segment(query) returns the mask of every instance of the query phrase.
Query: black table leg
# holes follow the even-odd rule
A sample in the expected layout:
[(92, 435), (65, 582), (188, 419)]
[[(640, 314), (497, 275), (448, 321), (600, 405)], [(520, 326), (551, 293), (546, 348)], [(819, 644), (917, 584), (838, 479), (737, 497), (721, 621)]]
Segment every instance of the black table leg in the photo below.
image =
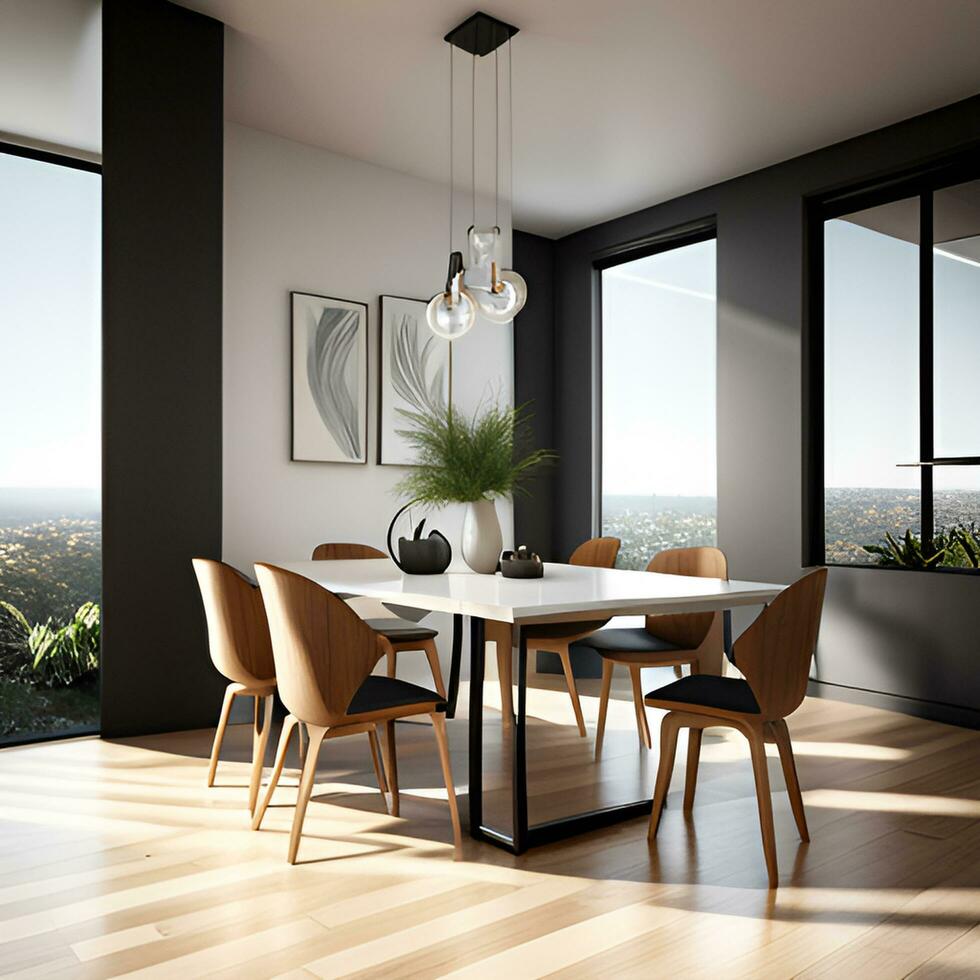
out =
[(519, 855), (527, 849), (528, 839), (527, 747), (526, 743), (527, 691), (527, 643), (525, 631), (518, 626), (518, 671), (517, 675), (518, 686), (512, 732), (512, 792), (513, 820), (513, 851)]
[(482, 831), (483, 733), (483, 695), (485, 664), (485, 624), (482, 618), (470, 617), (471, 662), (469, 688), (469, 816), (471, 836), (477, 839), (486, 839)]
[(461, 667), (462, 645), (462, 614), (453, 614), (453, 626), (452, 649), (449, 682), (447, 697), (448, 704), (446, 716), (449, 720), (455, 717), (459, 687)]

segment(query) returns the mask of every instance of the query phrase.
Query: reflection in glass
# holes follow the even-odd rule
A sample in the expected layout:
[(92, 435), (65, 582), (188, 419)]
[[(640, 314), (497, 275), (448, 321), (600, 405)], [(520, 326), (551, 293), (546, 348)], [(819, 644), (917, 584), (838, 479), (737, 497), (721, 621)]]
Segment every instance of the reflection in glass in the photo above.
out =
[(711, 240), (680, 247), (608, 268), (602, 272), (602, 496), (601, 503), (602, 533), (623, 539), (617, 566), (643, 569), (654, 554), (667, 548), (716, 544), (716, 242)]
[(918, 372), (919, 316), (918, 304), (919, 222), (918, 198), (911, 198), (826, 221), (824, 230), (825, 446), (825, 529), (826, 561), (836, 564), (874, 564), (876, 558), (864, 549), (881, 541), (886, 533), (898, 536), (921, 532), (919, 470), (896, 465), (919, 460)]
[(94, 731), (98, 723), (99, 616), (101, 561), (100, 467), (100, 177), (93, 173), (0, 153), (0, 361), (4, 367), (0, 393), (0, 602), (0, 742), (60, 732)]
[(934, 301), (935, 452), (937, 456), (980, 456), (980, 385), (976, 379), (980, 362), (980, 180), (936, 191), (934, 198), (934, 233), (933, 237)]

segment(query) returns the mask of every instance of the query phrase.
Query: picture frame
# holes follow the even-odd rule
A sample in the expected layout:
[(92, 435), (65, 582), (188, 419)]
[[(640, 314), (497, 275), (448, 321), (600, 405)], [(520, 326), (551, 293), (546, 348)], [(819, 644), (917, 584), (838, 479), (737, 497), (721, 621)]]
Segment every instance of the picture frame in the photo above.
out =
[(438, 337), (429, 330), (425, 317), (427, 301), (392, 295), (381, 295), (379, 301), (379, 360), (378, 375), (377, 460), (380, 465), (410, 466), (417, 464), (412, 449), (397, 432), (408, 424), (398, 410), (424, 411), (448, 404), (452, 387), (452, 352), (451, 343)]
[(290, 291), (291, 381), (291, 461), (367, 464), (368, 432), (368, 304), (314, 293)]

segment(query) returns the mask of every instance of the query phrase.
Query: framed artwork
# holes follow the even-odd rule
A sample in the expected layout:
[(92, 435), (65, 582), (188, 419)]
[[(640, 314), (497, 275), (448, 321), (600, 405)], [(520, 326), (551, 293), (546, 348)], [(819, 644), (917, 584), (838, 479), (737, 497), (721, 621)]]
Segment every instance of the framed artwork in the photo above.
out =
[(367, 350), (368, 316), (366, 304), (301, 292), (291, 292), (292, 428), (292, 461), (367, 463)]
[(416, 461), (413, 450), (399, 433), (408, 425), (402, 411), (425, 413), (444, 408), (448, 404), (451, 384), (451, 344), (432, 333), (425, 320), (426, 301), (383, 295), (380, 299), (378, 448), (379, 464), (414, 465)]

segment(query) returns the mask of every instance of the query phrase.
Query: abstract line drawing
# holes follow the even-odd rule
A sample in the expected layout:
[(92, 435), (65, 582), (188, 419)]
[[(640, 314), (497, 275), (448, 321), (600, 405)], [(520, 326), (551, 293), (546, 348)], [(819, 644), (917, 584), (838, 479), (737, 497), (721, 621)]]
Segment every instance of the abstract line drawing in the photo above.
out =
[(361, 453), (357, 396), (358, 352), (356, 345), (360, 316), (354, 311), (328, 308), (324, 310), (316, 324), (308, 327), (307, 376), (312, 396), (324, 424), (344, 453), (351, 459), (360, 459)]
[(412, 465), (416, 462), (415, 452), (400, 433), (407, 427), (403, 412), (435, 413), (444, 409), (449, 402), (451, 377), (451, 346), (449, 342), (435, 336), (426, 326), (424, 301), (391, 296), (381, 296), (380, 364), (378, 428), (378, 461), (383, 464)]
[(393, 387), (403, 400), (418, 412), (437, 413), (446, 407), (446, 376), (448, 372), (448, 363), (438, 363), (439, 353), (436, 348), (443, 343), (429, 331), (425, 331), (426, 337), (421, 345), (418, 319), (410, 314), (402, 314), (394, 325), (394, 339), (390, 354), (390, 368)]
[(367, 308), (365, 304), (293, 291), (291, 295), (292, 336), (292, 460), (304, 461), (366, 463), (367, 446)]

